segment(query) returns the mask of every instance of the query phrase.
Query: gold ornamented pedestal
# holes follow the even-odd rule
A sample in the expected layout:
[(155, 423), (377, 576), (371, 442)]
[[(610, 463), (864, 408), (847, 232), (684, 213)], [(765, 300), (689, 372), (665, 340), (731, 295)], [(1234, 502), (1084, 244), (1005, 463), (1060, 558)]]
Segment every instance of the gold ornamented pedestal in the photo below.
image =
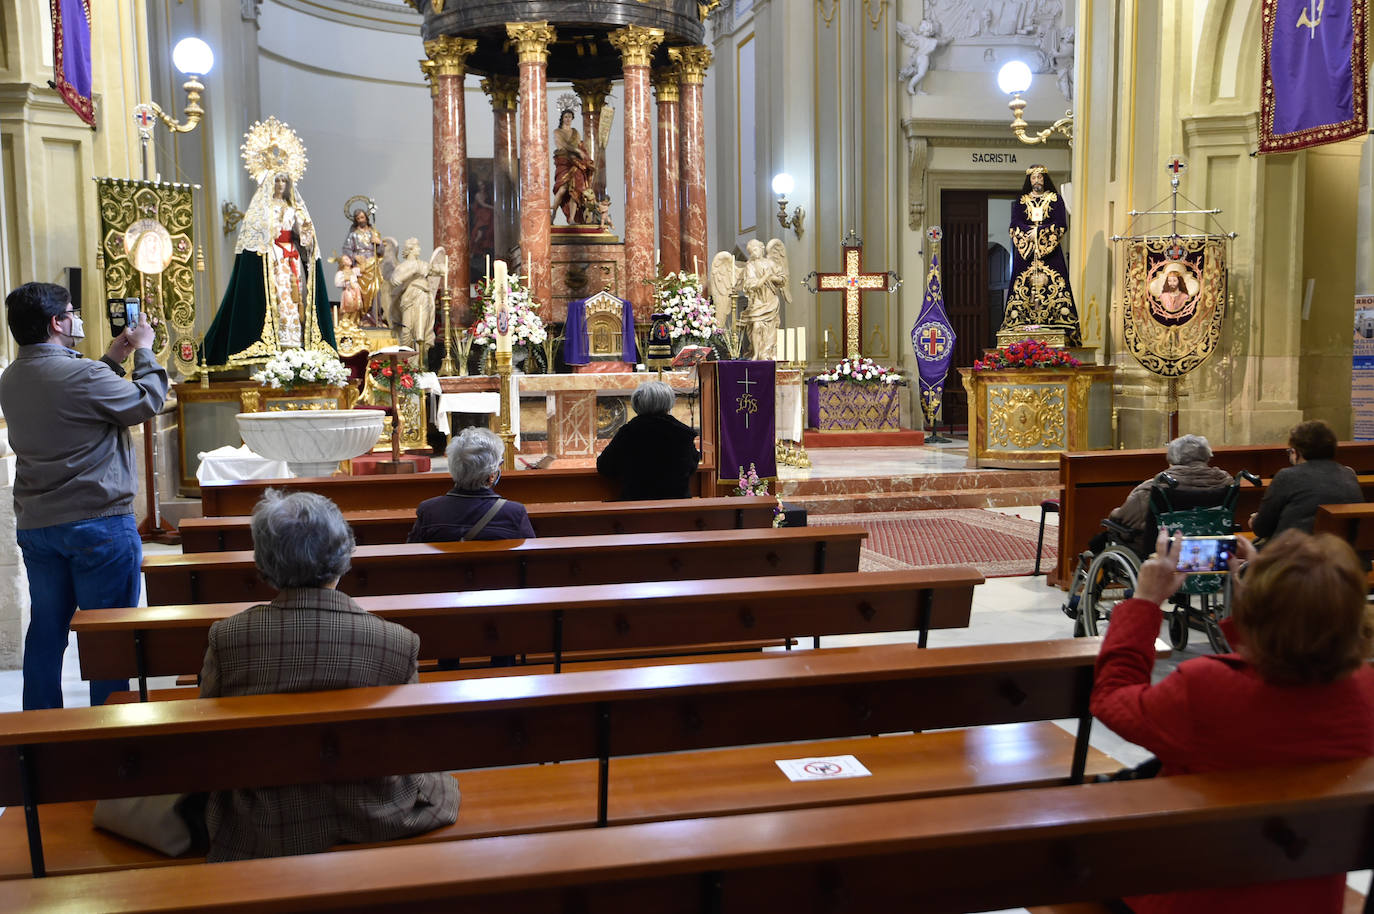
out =
[(1105, 446), (1091, 430), (1111, 420), (1111, 387), (1115, 369), (1110, 366), (1082, 366), (1075, 368), (1035, 369), (1011, 369), (976, 371), (968, 367), (959, 369), (969, 402), (969, 466), (1026, 469), (1051, 469), (1059, 467), (1059, 452), (1085, 450)]
[(1068, 349), (1068, 340), (1067, 329), (1060, 327), (1050, 327), (1035, 325), (1026, 325), (1010, 329), (999, 330), (996, 336), (998, 347), (1005, 347), (1014, 343), (1029, 340), (1036, 340), (1056, 349)]

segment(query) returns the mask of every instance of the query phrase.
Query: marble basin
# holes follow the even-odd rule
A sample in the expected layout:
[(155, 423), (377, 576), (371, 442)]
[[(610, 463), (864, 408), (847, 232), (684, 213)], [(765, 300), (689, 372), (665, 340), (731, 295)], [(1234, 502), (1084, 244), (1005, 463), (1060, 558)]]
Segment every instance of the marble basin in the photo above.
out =
[(338, 468), (338, 462), (369, 453), (382, 435), (384, 414), (376, 410), (298, 410), (272, 412), (240, 413), (236, 417), (241, 436), (252, 451), (261, 456), (285, 461), (295, 475), (304, 477), (331, 476)]

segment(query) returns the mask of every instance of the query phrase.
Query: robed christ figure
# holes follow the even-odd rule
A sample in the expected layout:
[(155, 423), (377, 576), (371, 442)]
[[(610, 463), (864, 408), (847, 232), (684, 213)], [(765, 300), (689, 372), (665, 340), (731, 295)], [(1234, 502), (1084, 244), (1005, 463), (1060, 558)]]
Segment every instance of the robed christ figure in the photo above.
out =
[(1010, 235), (1013, 247), (1012, 280), (1007, 297), (1002, 330), (1010, 330), (1036, 325), (1063, 331), (1069, 346), (1081, 346), (1081, 335), (1078, 317), (1069, 282), (1062, 242), (1067, 230), (1067, 217), (1064, 204), (1044, 166), (1034, 165), (1027, 170), (1020, 197), (1012, 205)]

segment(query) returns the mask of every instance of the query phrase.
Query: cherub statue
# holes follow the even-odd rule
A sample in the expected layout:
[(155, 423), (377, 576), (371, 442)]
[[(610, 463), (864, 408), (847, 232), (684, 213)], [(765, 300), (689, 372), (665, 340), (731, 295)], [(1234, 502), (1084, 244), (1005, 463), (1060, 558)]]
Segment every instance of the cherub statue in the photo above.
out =
[(773, 360), (776, 355), (776, 340), (780, 317), (780, 300), (791, 304), (789, 269), (785, 247), (779, 239), (772, 239), (766, 244), (755, 239), (746, 244), (749, 259), (744, 265), (740, 281), (740, 288), (748, 299), (748, 304), (740, 319), (747, 325), (752, 351), (751, 357), (756, 360)]
[(928, 94), (918, 86), (930, 70), (930, 56), (941, 46), (949, 43), (950, 39), (941, 37), (937, 33), (936, 25), (929, 19), (923, 19), (918, 28), (914, 29), (905, 23), (897, 21), (896, 26), (900, 38), (910, 51), (907, 62), (899, 72), (899, 79), (906, 80), (908, 94)]
[(399, 298), (392, 303), (392, 327), (399, 327), (399, 344), (419, 349), (431, 347), (435, 340), (435, 295), (440, 284), (433, 279), (447, 274), (447, 254), (442, 247), (437, 247), (427, 262), (420, 257), (420, 244), (417, 238), (409, 238), (401, 249), (401, 258), (392, 271), (389, 284), (393, 289), (400, 290)]

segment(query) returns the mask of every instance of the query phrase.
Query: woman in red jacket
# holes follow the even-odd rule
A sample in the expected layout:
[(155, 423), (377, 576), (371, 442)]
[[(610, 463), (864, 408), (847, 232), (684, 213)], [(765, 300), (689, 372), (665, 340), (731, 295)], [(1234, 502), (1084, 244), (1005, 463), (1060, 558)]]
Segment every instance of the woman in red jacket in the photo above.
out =
[[(1235, 581), (1231, 618), (1224, 627), (1236, 653), (1190, 659), (1158, 683), (1151, 685), (1155, 643), (1162, 621), (1160, 605), (1181, 587), (1185, 576), (1176, 570), (1182, 540), (1160, 531), (1155, 556), (1143, 564), (1135, 597), (1116, 606), (1099, 656), (1092, 702), (1093, 714), (1116, 733), (1158, 755), (1164, 775), (1374, 756), (1374, 670), (1366, 664), (1374, 639), (1366, 602), (1366, 578), (1360, 562), (1348, 544), (1329, 534), (1316, 537), (1291, 529), (1277, 536), (1261, 555), (1242, 539), (1232, 566), (1250, 560), (1243, 582)], [(1244, 887), (1128, 898), (1125, 903), (1138, 914), (1341, 912), (1344, 879), (1337, 875)]]

